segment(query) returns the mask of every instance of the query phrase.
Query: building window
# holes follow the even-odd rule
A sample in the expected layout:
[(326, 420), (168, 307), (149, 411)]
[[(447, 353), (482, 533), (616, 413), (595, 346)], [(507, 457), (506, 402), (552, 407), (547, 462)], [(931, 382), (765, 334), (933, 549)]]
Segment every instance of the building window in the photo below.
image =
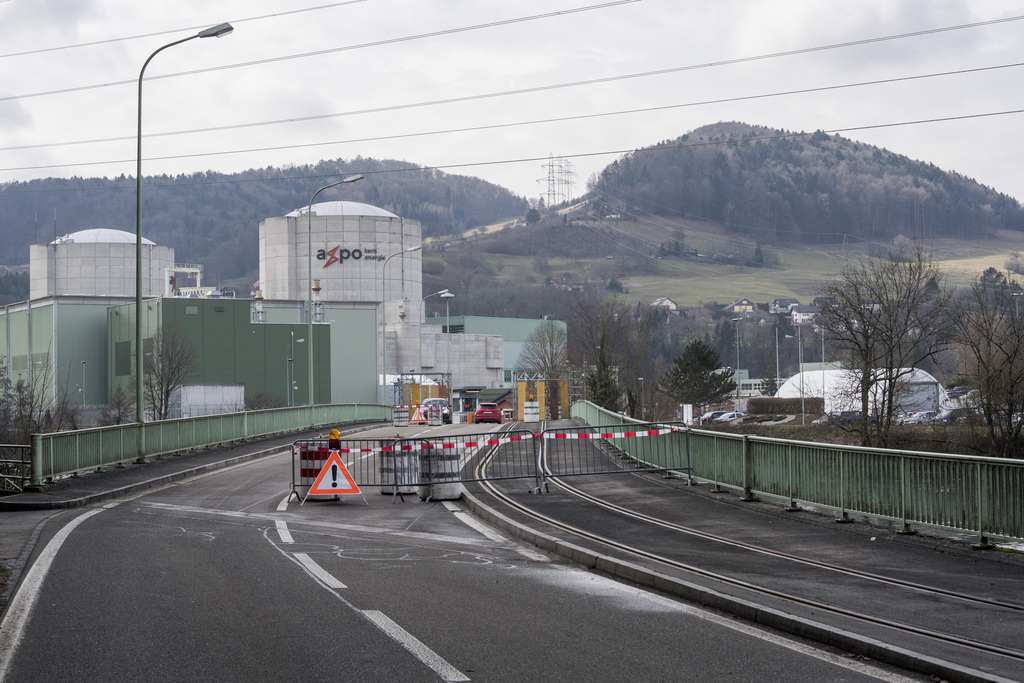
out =
[(122, 341), (115, 343), (114, 353), (115, 357), (115, 376), (129, 376), (132, 370), (131, 357), (131, 341)]

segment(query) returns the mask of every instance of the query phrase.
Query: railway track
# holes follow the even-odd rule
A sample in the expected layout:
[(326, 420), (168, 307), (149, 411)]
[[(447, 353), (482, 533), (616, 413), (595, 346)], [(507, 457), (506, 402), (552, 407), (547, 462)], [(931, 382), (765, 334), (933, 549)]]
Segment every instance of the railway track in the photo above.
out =
[[(953, 613), (947, 624), (955, 626), (957, 613), (977, 612), (995, 623), (1014, 624), (1017, 633), (1024, 622), (1024, 603), (966, 592), (784, 551), (684, 525), (662, 516), (653, 515), (615, 500), (611, 496), (586, 490), (556, 476), (545, 466), (548, 479), (564, 493), (595, 509), (659, 531), (665, 538), (662, 548), (646, 546), (548, 514), (504, 491), (496, 482), (487, 481), (487, 470), (501, 450), (494, 448), (479, 461), (477, 476), (482, 480), (481, 487), (494, 501), (532, 521), (613, 553), (651, 562), (677, 576), (691, 577), (741, 593), (745, 598), (782, 606), (796, 614), (814, 614), (817, 621), (860, 624), (859, 631), (888, 643), (915, 643), (915, 648), (933, 658), (953, 657), (962, 666), (978, 666), (981, 658), (990, 663), (977, 677), (950, 675), (951, 680), (999, 680), (998, 674), (990, 678), (987, 672), (994, 669), (1008, 673), (1024, 671), (1024, 650), (1013, 645), (1021, 640), (1002, 643), (949, 628), (941, 629), (911, 620), (910, 613), (920, 614), (922, 610), (908, 610), (908, 617), (896, 619), (883, 614), (899, 602), (939, 606)], [(760, 579), (752, 580), (750, 571), (731, 572), (700, 566), (695, 561), (683, 561), (661, 550), (688, 540), (730, 549), (742, 555), (753, 555), (777, 569)], [(873, 610), (839, 604), (842, 600), (822, 600), (772, 586), (772, 574), (803, 575), (810, 586), (826, 573), (834, 581), (851, 582), (855, 591), (877, 594), (886, 598)], [(1002, 680), (1019, 680), (1016, 674)], [(657, 485), (644, 479), (646, 487)], [(629, 474), (616, 475), (641, 479)]]

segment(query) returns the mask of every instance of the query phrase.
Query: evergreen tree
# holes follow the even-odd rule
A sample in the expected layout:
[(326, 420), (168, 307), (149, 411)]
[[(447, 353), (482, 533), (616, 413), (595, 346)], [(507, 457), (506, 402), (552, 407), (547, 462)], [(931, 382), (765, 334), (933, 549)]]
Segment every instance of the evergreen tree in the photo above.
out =
[(661, 380), (659, 389), (673, 398), (675, 402), (685, 404), (706, 405), (720, 402), (736, 390), (736, 384), (731, 375), (720, 371), (720, 358), (713, 348), (701, 341), (697, 340), (690, 343), (679, 357), (674, 358), (672, 367)]

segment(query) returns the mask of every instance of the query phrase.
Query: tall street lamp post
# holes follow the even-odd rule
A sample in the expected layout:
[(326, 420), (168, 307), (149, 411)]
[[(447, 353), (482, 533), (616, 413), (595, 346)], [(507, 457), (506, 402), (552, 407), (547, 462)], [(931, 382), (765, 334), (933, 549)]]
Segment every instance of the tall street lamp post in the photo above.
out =
[[(449, 289), (444, 289), (428, 295), (422, 298), (421, 303), (421, 319), (420, 321), (421, 327), (426, 317), (425, 306), (425, 302), (428, 298), (439, 295), (444, 295), (449, 293)], [(422, 383), (423, 366), (422, 365), (422, 342), (419, 343), (419, 366), (418, 371), (420, 374), (420, 382)]]
[(82, 399), (83, 421), (84, 419), (84, 413), (86, 402), (86, 361), (82, 359), (81, 363), (82, 367)]
[(450, 407), (454, 405), (452, 393), (452, 383), (450, 357), (451, 345), (450, 316), (450, 299), (455, 297), (454, 293), (448, 292), (441, 294), (441, 298), (445, 299), (446, 307), (446, 361), (447, 391), (447, 397)]
[(639, 376), (638, 380), (640, 385), (641, 409), (641, 421), (645, 421), (645, 408), (644, 385), (644, 378)]
[(421, 249), (421, 245), (416, 245), (386, 257), (383, 263), (382, 270), (381, 310), (382, 332), (382, 353), (381, 357), (382, 379), (383, 394), (382, 399), (382, 404), (387, 406), (386, 350), (386, 269), (389, 262), (394, 257), (417, 251)]
[(163, 50), (196, 38), (222, 37), (231, 33), (234, 28), (228, 23), (223, 23), (204, 30), (191, 36), (166, 44), (152, 53), (143, 64), (138, 81), (138, 111), (136, 189), (136, 256), (135, 267), (136, 271), (135, 326), (136, 370), (136, 422), (143, 423), (143, 362), (142, 339), (142, 250), (141, 223), (142, 138), (142, 89), (144, 73), (151, 60)]
[(736, 318), (731, 320), (736, 323), (736, 336), (735, 340), (736, 348), (736, 379), (737, 389), (735, 410), (740, 411), (740, 341), (740, 329), (738, 323), (744, 319), (742, 318)]
[(307, 270), (307, 321), (308, 329), (307, 333), (308, 347), (308, 404), (311, 409), (314, 404), (314, 377), (313, 322), (312, 279), (312, 205), (318, 195), (325, 190), (343, 184), (357, 182), (365, 177), (361, 174), (345, 177), (341, 180), (324, 186), (317, 190), (311, 198), (307, 212), (308, 221), (307, 244), (308, 257)]
[(796, 338), (791, 335), (786, 335), (786, 338), (798, 340), (798, 369), (800, 380), (801, 408), (801, 424), (805, 426), (805, 419), (806, 413), (805, 409), (804, 388), (804, 378), (802, 369), (803, 365), (802, 344), (802, 327), (797, 325), (798, 334)]
[(287, 384), (286, 388), (287, 402), (289, 407), (294, 406), (294, 364), (293, 366), (294, 357), (293, 348), (295, 343), (303, 343), (305, 340), (301, 338), (297, 340), (294, 337), (294, 331), (290, 331), (290, 341), (286, 369), (286, 380)]

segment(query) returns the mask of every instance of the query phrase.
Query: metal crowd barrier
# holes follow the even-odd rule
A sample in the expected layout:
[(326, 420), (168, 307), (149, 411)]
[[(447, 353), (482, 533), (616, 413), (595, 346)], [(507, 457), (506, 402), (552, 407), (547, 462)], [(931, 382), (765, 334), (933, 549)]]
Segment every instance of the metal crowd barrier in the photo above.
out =
[(303, 500), (335, 450), (358, 487), (378, 487), (382, 493), (396, 495), (418, 493), (423, 500), (460, 498), (462, 482), (531, 479), (537, 492), (544, 492), (546, 478), (582, 475), (663, 472), (670, 475), (689, 472), (687, 431), (684, 425), (669, 423), (653, 423), (624, 431), (620, 426), (553, 429), (536, 434), (528, 430), (494, 433), (447, 435), (433, 438), (309, 439), (295, 441), (292, 448), (292, 491)]
[(544, 441), (543, 467), (545, 476), (556, 477), (634, 472), (664, 472), (668, 477), (680, 473), (690, 474), (691, 468), (689, 457), (689, 428), (683, 423), (638, 423), (627, 425), (616, 424), (545, 430), (541, 435)]
[(7, 444), (0, 444), (0, 491), (17, 493), (22, 491), (29, 481), (31, 469), (31, 447), (27, 445)]

